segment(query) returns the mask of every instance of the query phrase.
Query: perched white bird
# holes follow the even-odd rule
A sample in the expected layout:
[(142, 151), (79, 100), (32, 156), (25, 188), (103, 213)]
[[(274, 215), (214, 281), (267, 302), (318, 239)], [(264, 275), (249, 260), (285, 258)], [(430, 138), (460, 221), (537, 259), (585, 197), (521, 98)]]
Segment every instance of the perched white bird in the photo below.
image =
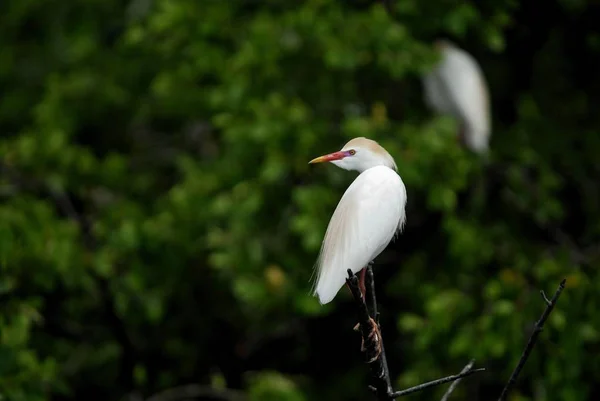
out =
[(476, 153), (487, 153), (491, 131), (490, 122), (490, 110), (488, 88), (482, 72), (478, 64), (472, 56), (449, 41), (443, 40), (435, 41), (435, 46), (441, 53), (441, 60), (432, 70), (423, 76), (424, 96), (426, 104), (437, 112), (443, 114), (449, 114), (460, 121), (460, 131), (459, 138), (463, 144)]
[(397, 167), (391, 155), (375, 141), (360, 137), (351, 140), (339, 151), (313, 159), (308, 163), (330, 162), (341, 168), (360, 172), (360, 174), (347, 189), (338, 204), (329, 223), (322, 245), (316, 267), (317, 273), (314, 290), (314, 295), (318, 296), (321, 304), (329, 303), (345, 283), (348, 268), (356, 275), (360, 271), (359, 281), (362, 294), (365, 296), (365, 268), (380, 254), (403, 227), (406, 219), (405, 210), (407, 195), (405, 185), (396, 171)]

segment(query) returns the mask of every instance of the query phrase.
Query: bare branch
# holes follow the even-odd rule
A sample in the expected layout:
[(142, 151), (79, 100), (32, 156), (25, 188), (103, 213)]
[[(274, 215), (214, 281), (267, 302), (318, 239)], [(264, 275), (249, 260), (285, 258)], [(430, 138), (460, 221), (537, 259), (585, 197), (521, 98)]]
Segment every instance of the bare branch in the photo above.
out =
[[(370, 311), (371, 315), (379, 326), (379, 314), (377, 306), (376, 294), (375, 289), (373, 268), (372, 267), (373, 263), (370, 263), (367, 268), (366, 277), (366, 296), (370, 305)], [(381, 337), (381, 354), (382, 366), (384, 375), (387, 385), (389, 392), (392, 389), (391, 380), (387, 361), (387, 357), (385, 351), (383, 339)], [(380, 332), (381, 335), (381, 329)]]
[[(446, 392), (442, 398), (441, 401), (447, 401), (452, 393), (458, 385), (461, 380), (462, 379), (456, 379), (451, 385)], [(461, 374), (465, 373), (471, 370), (474, 364), (475, 360), (473, 358), (463, 369), (460, 373)]]
[[(363, 339), (365, 347), (365, 352), (368, 361), (376, 355), (377, 341), (381, 343), (383, 339), (379, 338), (374, 341), (369, 337), (370, 331), (372, 324), (367, 306), (360, 290), (357, 277), (348, 269), (349, 276), (346, 280), (348, 286), (352, 293), (357, 306), (360, 329)], [(389, 395), (392, 391), (388, 384), (390, 380), (386, 375), (384, 368), (382, 354), (383, 356), (383, 349), (381, 354), (369, 364), (374, 385), (378, 399), (383, 400), (390, 400)]]
[(403, 390), (392, 393), (391, 396), (393, 399), (397, 398), (432, 387), (449, 382), (458, 380), (471, 375), (478, 372), (485, 371), (485, 368), (479, 368), (477, 369), (472, 369), (462, 373), (455, 375), (450, 376), (415, 386), (408, 389)]
[(547, 306), (550, 306), (551, 302), (548, 299), (544, 291), (542, 290), (540, 290), (540, 293)]
[(546, 321), (553, 309), (558, 299), (565, 287), (566, 279), (563, 279), (560, 283), (558, 288), (550, 301), (544, 296), (547, 306), (539, 320), (537, 322), (519, 361), (516, 367), (512, 373), (500, 396), (499, 401), (504, 401), (512, 388), (516, 382), (517, 378), (525, 364), (537, 340), (538, 335), (541, 332)]
[[(369, 387), (376, 395), (380, 401), (390, 401), (396, 398), (442, 384), (460, 379), (486, 369), (472, 369), (472, 365), (466, 370), (457, 375), (450, 376), (400, 391), (394, 392), (391, 385), (391, 381), (386, 359), (382, 337), (374, 341), (369, 337), (373, 322), (366, 303), (359, 288), (358, 280), (357, 276), (353, 274), (351, 270), (348, 270), (347, 284), (353, 295), (358, 311), (359, 326), (365, 347), (365, 353), (368, 360), (377, 354), (376, 351), (377, 345), (381, 346), (381, 352), (378, 357), (368, 364), (371, 371), (371, 378), (374, 385)], [(366, 283), (367, 296), (372, 313), (376, 316), (378, 316), (375, 292), (374, 281), (374, 275), (370, 264), (367, 268)]]

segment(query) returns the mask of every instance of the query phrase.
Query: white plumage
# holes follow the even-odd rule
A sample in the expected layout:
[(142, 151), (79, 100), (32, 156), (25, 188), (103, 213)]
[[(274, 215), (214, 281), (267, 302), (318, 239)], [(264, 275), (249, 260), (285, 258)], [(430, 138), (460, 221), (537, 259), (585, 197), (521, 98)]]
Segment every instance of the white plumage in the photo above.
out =
[(397, 166), (389, 153), (374, 141), (364, 138), (355, 138), (346, 144), (342, 150), (313, 160), (311, 163), (329, 161), (342, 168), (362, 172), (345, 192), (335, 210), (328, 226), (317, 263), (317, 275), (314, 291), (323, 305), (330, 302), (344, 284), (347, 277), (347, 269), (351, 269), (354, 274), (358, 273), (379, 255), (404, 225), (406, 219), (405, 210), (407, 199), (406, 189), (402, 180), (395, 170)]
[(478, 153), (484, 153), (488, 150), (491, 131), (490, 120), (490, 110), (488, 88), (482, 72), (476, 60), (468, 53), (449, 42), (440, 40), (436, 42), (436, 47), (441, 51), (441, 60), (431, 71), (423, 76), (424, 95), (426, 104), (438, 113), (448, 114), (458, 119), (460, 123), (462, 140), (468, 148)]

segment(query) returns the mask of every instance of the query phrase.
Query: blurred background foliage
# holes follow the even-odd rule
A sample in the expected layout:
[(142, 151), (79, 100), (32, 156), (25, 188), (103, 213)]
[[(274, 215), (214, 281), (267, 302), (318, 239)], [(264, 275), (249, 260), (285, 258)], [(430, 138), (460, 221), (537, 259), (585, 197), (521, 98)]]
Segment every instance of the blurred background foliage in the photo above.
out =
[[(0, 270), (0, 398), (8, 400), (142, 400), (167, 389), (188, 384), (198, 384), (197, 399), (300, 400), (368, 400), (367, 368), (362, 364), (352, 305), (344, 289), (332, 303), (322, 307), (309, 293), (312, 269), (330, 214), (355, 175), (329, 166), (307, 166), (310, 158), (338, 149), (355, 135), (377, 139), (395, 157), (409, 194), (406, 232), (378, 258), (375, 271), (389, 363), (397, 389), (456, 372), (472, 357), (489, 372), (462, 381), (453, 398), (496, 399), (544, 306), (538, 290), (553, 291), (564, 276), (568, 286), (522, 375), (512, 400), (586, 400), (599, 391), (600, 365), (600, 279), (598, 270), (600, 243), (600, 113), (600, 40), (598, 3), (570, 0), (526, 1), (395, 0), (393, 17), (376, 1), (176, 0), (73, 0), (68, 2), (0, 1)], [(433, 115), (424, 107), (420, 77), (438, 59), (430, 43), (439, 36), (451, 38), (479, 60), (491, 88), (494, 122), (490, 158), (485, 162), (457, 145), (455, 121)], [(442, 396), (442, 388), (410, 396), (416, 400)]]

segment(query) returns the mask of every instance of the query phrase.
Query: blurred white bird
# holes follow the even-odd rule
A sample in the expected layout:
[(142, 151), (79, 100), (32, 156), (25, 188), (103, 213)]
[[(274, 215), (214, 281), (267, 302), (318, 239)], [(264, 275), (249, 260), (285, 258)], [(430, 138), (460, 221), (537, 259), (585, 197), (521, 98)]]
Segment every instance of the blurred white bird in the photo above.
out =
[(365, 268), (386, 248), (389, 243), (403, 227), (406, 219), (405, 210), (407, 195), (405, 185), (396, 171), (397, 167), (391, 155), (375, 141), (361, 137), (350, 140), (340, 151), (314, 158), (308, 163), (331, 162), (342, 169), (359, 171), (360, 174), (347, 189), (338, 204), (329, 223), (322, 245), (316, 267), (317, 273), (314, 290), (314, 295), (318, 296), (321, 304), (329, 303), (345, 283), (348, 268), (356, 275), (360, 271), (359, 281), (361, 292), (365, 297)]
[(482, 154), (487, 152), (489, 146), (490, 130), (490, 110), (488, 88), (482, 72), (478, 64), (472, 56), (449, 41), (443, 40), (437, 40), (434, 45), (441, 53), (441, 60), (432, 70), (423, 76), (424, 96), (426, 104), (436, 112), (450, 115), (459, 120), (460, 126), (459, 138), (462, 143), (474, 152)]

